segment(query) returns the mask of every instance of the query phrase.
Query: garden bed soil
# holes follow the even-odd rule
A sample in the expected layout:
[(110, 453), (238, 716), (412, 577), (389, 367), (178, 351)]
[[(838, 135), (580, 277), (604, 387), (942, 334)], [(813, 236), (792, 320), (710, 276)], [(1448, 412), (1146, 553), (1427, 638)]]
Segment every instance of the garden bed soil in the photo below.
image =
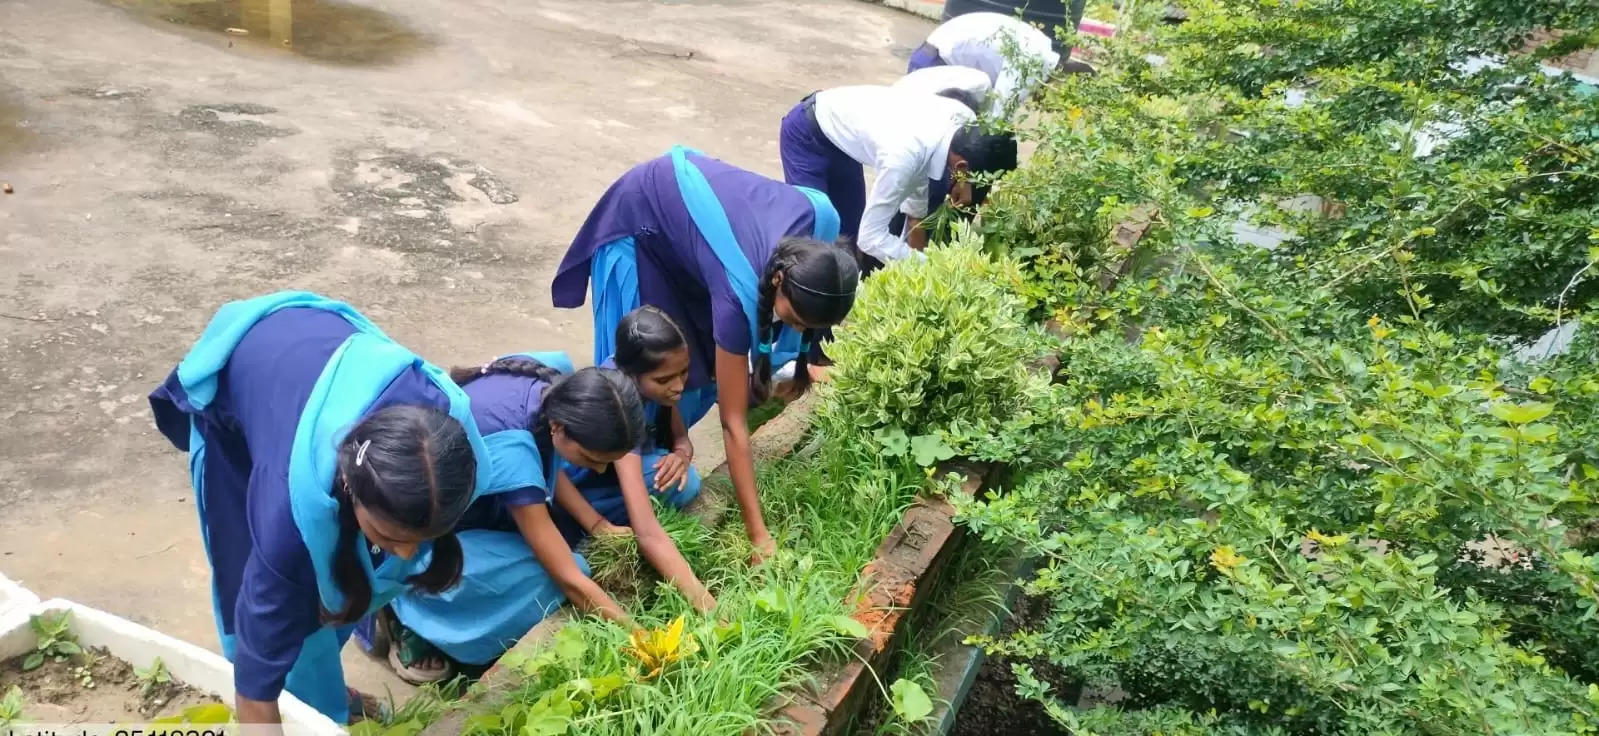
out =
[(960, 710), (950, 735), (958, 736), (1070, 736), (1070, 732), (1053, 721), (1038, 703), (1022, 698), (1016, 694), (1016, 680), (1009, 661), (999, 657), (989, 657), (980, 670)]
[[(1070, 736), (1070, 732), (1051, 718), (1040, 704), (1017, 695), (1017, 679), (1011, 668), (1013, 660), (998, 656), (990, 656), (985, 659), (957, 715), (949, 736)], [(1037, 627), (1047, 619), (1048, 602), (1022, 598), (1017, 601), (1017, 608), (1001, 627), (1001, 639), (1021, 629)], [(1068, 705), (1076, 705), (1081, 686), (1067, 679), (1060, 670), (1045, 659), (1029, 661), (1035, 676), (1051, 685), (1055, 697)]]
[(0, 663), (0, 696), (16, 685), (23, 694), (23, 718), (26, 722), (44, 724), (111, 723), (141, 723), (154, 719), (179, 715), (188, 708), (222, 702), (216, 697), (174, 680), (155, 686), (147, 696), (141, 693), (141, 683), (129, 663), (110, 655), (105, 649), (92, 649), (95, 658), (91, 668), (93, 688), (84, 688), (76, 671), (82, 663), (82, 657), (74, 657), (62, 662), (51, 659), (32, 671), (22, 671), (23, 656)]

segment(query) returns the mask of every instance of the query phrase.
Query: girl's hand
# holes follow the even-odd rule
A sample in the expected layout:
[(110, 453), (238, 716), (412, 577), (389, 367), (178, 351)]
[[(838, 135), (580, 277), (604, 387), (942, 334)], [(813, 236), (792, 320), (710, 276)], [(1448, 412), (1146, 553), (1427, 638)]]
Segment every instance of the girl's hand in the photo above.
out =
[(772, 391), (772, 396), (786, 403), (791, 402), (797, 399), (801, 396), (802, 392), (797, 381), (791, 380), (778, 382), (774, 385)]
[(677, 451), (673, 451), (660, 460), (657, 465), (654, 481), (654, 486), (658, 491), (679, 490), (687, 484), (691, 458)]
[(600, 521), (589, 531), (592, 536), (633, 536), (634, 532), (630, 527), (624, 526), (617, 526), (602, 517)]
[(763, 532), (759, 537), (751, 539), (753, 549), (750, 562), (751, 566), (759, 566), (776, 555), (776, 541), (767, 533)]

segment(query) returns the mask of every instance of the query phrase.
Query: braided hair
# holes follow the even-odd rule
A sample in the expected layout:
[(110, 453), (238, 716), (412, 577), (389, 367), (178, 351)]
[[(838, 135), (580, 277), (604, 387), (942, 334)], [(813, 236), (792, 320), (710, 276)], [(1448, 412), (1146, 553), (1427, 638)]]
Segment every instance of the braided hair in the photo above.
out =
[[(775, 340), (774, 311), (779, 291), (787, 298), (796, 316), (808, 326), (831, 326), (842, 322), (852, 308), (859, 279), (859, 266), (849, 248), (808, 238), (791, 237), (783, 239), (767, 265), (759, 286), (757, 309), (758, 342), (752, 348), (754, 355), (753, 397), (757, 403), (765, 401), (771, 394), (771, 353), (765, 349)], [(795, 363), (795, 380), (801, 393), (809, 387), (809, 347), (817, 338), (818, 329), (811, 327), (803, 331), (802, 348)], [(779, 273), (782, 277), (780, 285), (774, 282)]]
[(508, 356), (476, 368), (453, 368), (449, 375), (459, 385), (464, 386), (481, 377), (499, 374), (527, 377), (549, 385), (542, 397), (539, 415), (534, 419), (530, 428), (540, 448), (550, 446), (551, 422), (561, 424), (569, 437), (587, 450), (602, 454), (622, 452), (636, 448), (645, 436), (642, 405), (636, 385), (619, 371), (592, 367), (582, 369), (570, 375), (563, 375), (556, 369), (528, 356)]
[(339, 528), (332, 569), (334, 582), (346, 599), (342, 611), (322, 611), (322, 618), (329, 623), (352, 624), (366, 614), (374, 594), (361, 557), (368, 553), (361, 544), (355, 510), (357, 504), (375, 514), (433, 540), (430, 567), (405, 581), (429, 592), (441, 592), (456, 584), (464, 565), (461, 547), (452, 530), (472, 499), (476, 476), (476, 459), (464, 427), (446, 412), (431, 408), (401, 405), (383, 408), (367, 416), (348, 433), (337, 449), (336, 461), (343, 492), (337, 493)]
[[(675, 321), (664, 311), (652, 305), (644, 305), (624, 316), (618, 325), (615, 338), (616, 349), (613, 358), (619, 370), (636, 380), (659, 367), (669, 354), (687, 347), (686, 337)], [(672, 422), (674, 407), (662, 406), (657, 415), (654, 440), (656, 446), (669, 449), (674, 441)]]

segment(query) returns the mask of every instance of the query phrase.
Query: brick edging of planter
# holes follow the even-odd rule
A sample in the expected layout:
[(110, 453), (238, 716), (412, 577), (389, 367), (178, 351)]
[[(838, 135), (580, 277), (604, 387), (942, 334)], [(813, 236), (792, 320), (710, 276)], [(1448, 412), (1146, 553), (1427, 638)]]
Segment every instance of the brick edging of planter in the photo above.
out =
[[(887, 535), (863, 573), (861, 586), (851, 598), (863, 601), (853, 617), (865, 624), (872, 635), (856, 643), (853, 657), (819, 674), (813, 687), (781, 696), (771, 708), (778, 709), (774, 731), (785, 736), (829, 736), (842, 733), (877, 683), (875, 672), (881, 671), (904, 636), (903, 620), (933, 592), (940, 572), (965, 532), (953, 522), (954, 507), (944, 498), (922, 495), (905, 511), (898, 525)], [(997, 473), (995, 466), (960, 463), (939, 467), (938, 476), (954, 473), (963, 477), (958, 492), (970, 497), (978, 494)]]

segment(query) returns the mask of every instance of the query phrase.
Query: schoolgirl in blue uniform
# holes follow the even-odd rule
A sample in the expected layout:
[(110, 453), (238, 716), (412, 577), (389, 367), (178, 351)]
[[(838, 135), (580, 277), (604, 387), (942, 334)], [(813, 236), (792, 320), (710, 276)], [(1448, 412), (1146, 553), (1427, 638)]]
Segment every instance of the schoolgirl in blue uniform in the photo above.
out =
[(559, 496), (555, 519), (569, 542), (575, 545), (587, 533), (632, 533), (637, 537), (640, 553), (664, 579), (672, 582), (699, 610), (710, 610), (716, 603), (659, 523), (650, 499), (655, 494), (673, 508), (682, 508), (700, 494), (700, 478), (692, 464), (694, 449), (687, 430), (699, 417), (686, 418), (677, 408), (687, 382), (690, 360), (685, 334), (662, 309), (647, 305), (624, 315), (615, 332), (616, 353), (602, 365), (617, 368), (635, 383), (642, 398), (647, 429), (643, 441), (636, 450), (615, 463), (611, 471), (596, 473), (579, 469), (570, 473), (577, 493)]
[(466, 558), (459, 585), (439, 593), (412, 592), (394, 600), (380, 635), (374, 638), (374, 654), (388, 648), (389, 661), (401, 678), (420, 683), (449, 677), (450, 665), (444, 658), (474, 666), (489, 664), (567, 599), (580, 609), (625, 622), (626, 615), (613, 599), (588, 577), (587, 563), (574, 554), (553, 520), (550, 503), (554, 495), (577, 493), (558, 461), (598, 474), (633, 450), (644, 437), (643, 411), (635, 384), (616, 370), (589, 367), (566, 376), (572, 365), (563, 353), (509, 355), (479, 367), (451, 371), (471, 403), (471, 413), (484, 438), (495, 471), (480, 498), (467, 512), (456, 532)]
[(663, 156), (636, 166), (611, 186), (591, 213), (562, 260), (551, 286), (553, 304), (560, 308), (576, 308), (591, 301), (597, 362), (613, 354), (616, 327), (624, 314), (646, 303), (662, 309), (683, 329), (691, 352), (687, 384), (674, 409), (690, 421), (717, 405), (737, 502), (757, 559), (772, 555), (776, 546), (761, 514), (746, 416), (749, 408), (771, 395), (774, 369), (793, 363), (792, 393), (799, 394), (820, 371), (809, 363), (826, 331), (843, 320), (853, 306), (859, 271), (852, 249), (835, 243), (839, 225), (838, 212), (821, 192), (778, 182), (679, 146)]
[(490, 472), (465, 393), (444, 373), (397, 344), (348, 305), (305, 292), (283, 292), (222, 306), (194, 347), (150, 399), (157, 427), (177, 448), (187, 451), (205, 548), (213, 573), (213, 602), (223, 652), (234, 664), (238, 720), (243, 723), (279, 723), (278, 697), (285, 688), (333, 720), (347, 723), (353, 703), (366, 703), (345, 687), (339, 653), (358, 619), (407, 588), (442, 590), (453, 584), (462, 570), (462, 552), (451, 532)]

